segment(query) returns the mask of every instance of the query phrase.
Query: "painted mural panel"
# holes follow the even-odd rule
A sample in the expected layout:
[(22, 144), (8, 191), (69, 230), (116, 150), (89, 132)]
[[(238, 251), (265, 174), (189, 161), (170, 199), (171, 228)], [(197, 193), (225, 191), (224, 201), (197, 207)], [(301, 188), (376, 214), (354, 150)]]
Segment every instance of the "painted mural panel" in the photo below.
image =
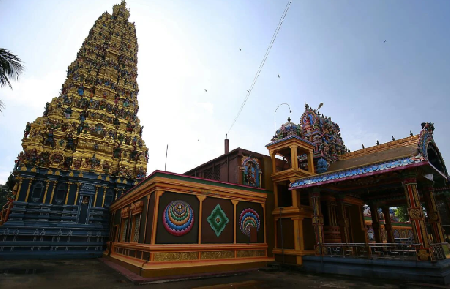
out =
[(202, 243), (234, 243), (234, 217), (233, 213), (234, 209), (233, 205), (230, 200), (208, 197), (203, 202), (202, 206), (203, 210), (202, 215)]
[(252, 235), (252, 231), (256, 230), (256, 243), (264, 243), (264, 212), (262, 207), (260, 203), (246, 202), (239, 202), (236, 207), (236, 228), (237, 226), (236, 239), (237, 243), (250, 243)]
[(185, 194), (181, 194), (169, 192), (165, 192), (160, 198), (159, 203), (156, 242), (158, 244), (187, 244), (198, 243), (198, 227), (199, 222), (198, 218), (199, 214), (199, 202), (196, 196)]

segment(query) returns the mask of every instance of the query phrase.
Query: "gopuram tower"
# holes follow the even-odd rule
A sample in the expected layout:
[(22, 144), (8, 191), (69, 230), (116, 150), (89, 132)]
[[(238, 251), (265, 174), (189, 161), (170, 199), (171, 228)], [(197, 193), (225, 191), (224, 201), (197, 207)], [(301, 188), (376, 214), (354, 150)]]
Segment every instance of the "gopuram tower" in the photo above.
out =
[(95, 257), (100, 256), (109, 233), (109, 205), (125, 191), (146, 176), (148, 151), (141, 137), (143, 128), (136, 115), (139, 109), (137, 98), (139, 90), (136, 80), (137, 74), (137, 42), (135, 24), (128, 22), (129, 12), (123, 2), (114, 6), (112, 14), (105, 12), (98, 18), (81, 47), (74, 62), (69, 65), (67, 75), (59, 96), (46, 103), (42, 117), (27, 123), (22, 142), (23, 151), (18, 156), (14, 170), (16, 183), (10, 203), (3, 212), (0, 229), (0, 259), (6, 258), (58, 256), (64, 257), (75, 256)]

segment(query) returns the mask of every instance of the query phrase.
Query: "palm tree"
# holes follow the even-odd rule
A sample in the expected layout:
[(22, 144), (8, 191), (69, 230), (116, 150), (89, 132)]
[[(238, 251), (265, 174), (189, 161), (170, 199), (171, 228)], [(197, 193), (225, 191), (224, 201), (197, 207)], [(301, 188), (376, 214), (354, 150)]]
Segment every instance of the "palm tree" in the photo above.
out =
[[(0, 87), (7, 85), (12, 89), (11, 83), (9, 79), (18, 80), (19, 76), (23, 70), (23, 66), (22, 62), (19, 57), (13, 54), (9, 51), (0, 47)], [(4, 107), (2, 102), (0, 99), (0, 112)]]

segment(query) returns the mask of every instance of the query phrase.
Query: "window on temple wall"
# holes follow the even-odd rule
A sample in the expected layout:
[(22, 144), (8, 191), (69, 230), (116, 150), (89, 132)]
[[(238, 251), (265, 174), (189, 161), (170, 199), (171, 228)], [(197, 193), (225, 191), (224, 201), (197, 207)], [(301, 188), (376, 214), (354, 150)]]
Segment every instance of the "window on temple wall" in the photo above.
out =
[(291, 149), (289, 148), (285, 148), (281, 150), (276, 152), (275, 159), (275, 166), (276, 172), (283, 171), (290, 169), (291, 169)]
[(283, 182), (285, 183), (279, 183), (277, 184), (278, 192), (278, 206), (281, 207), (291, 207), (292, 205), (292, 196), (291, 192), (288, 188), (288, 182)]
[(206, 179), (212, 179), (212, 168), (208, 168), (209, 169), (205, 169), (203, 172), (203, 177)]
[(220, 181), (220, 165), (215, 165), (213, 169), (213, 174), (212, 179), (215, 180)]
[(55, 198), (55, 203), (58, 204), (62, 204), (64, 202), (67, 191), (67, 185), (62, 183), (57, 186), (57, 188)]
[(132, 242), (139, 242), (140, 222), (141, 224), (141, 214), (139, 213), (133, 217), (133, 225), (132, 238)]
[(39, 181), (35, 183), (33, 187), (31, 197), (32, 195), (32, 201), (35, 202), (39, 202), (44, 192), (44, 185), (42, 181)]
[(128, 226), (129, 218), (123, 218), (122, 221), (120, 236), (120, 242), (126, 242), (126, 237), (128, 229)]

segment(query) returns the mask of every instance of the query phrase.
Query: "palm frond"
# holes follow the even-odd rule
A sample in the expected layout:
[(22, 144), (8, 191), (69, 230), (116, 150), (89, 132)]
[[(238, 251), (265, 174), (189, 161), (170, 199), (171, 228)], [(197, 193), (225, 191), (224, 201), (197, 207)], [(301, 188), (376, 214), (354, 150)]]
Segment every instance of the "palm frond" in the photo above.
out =
[(18, 80), (19, 76), (24, 68), (22, 62), (19, 57), (13, 54), (9, 51), (5, 49), (0, 48), (0, 86), (8, 85), (12, 89), (11, 83), (9, 79)]

